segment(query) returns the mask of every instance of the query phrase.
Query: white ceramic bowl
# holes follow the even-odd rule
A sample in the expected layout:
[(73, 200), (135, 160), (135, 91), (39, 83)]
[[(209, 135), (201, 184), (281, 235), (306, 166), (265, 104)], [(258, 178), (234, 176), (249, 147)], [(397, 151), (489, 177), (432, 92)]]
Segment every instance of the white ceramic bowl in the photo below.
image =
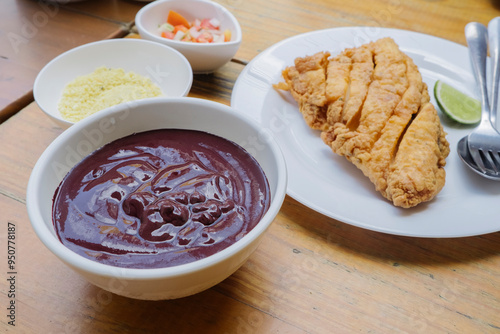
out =
[[(262, 129), (258, 124), (226, 105), (206, 100), (185, 97), (183, 98), (160, 98), (125, 103), (92, 115), (69, 128), (53, 141), (43, 153), (36, 164), (30, 177), (27, 192), (27, 207), (32, 226), (42, 243), (61, 260), (92, 283), (108, 291), (132, 298), (154, 300), (178, 298), (194, 294), (209, 288), (228, 277), (242, 265), (257, 247), (265, 232), (279, 211), (286, 193), (287, 174), (284, 158), (279, 147), (271, 134)], [(67, 171), (92, 151), (113, 140), (138, 132), (150, 130), (158, 128), (176, 128), (200, 130), (224, 137), (239, 144), (255, 157), (265, 172), (270, 186), (271, 198), (270, 208), (257, 225), (246, 236), (227, 248), (209, 257), (190, 263), (172, 267), (152, 269), (135, 269), (114, 267), (90, 260), (75, 253), (61, 243), (56, 235), (51, 216), (53, 194)]]
[(56, 57), (43, 67), (35, 80), (33, 91), (35, 100), (40, 108), (59, 125), (65, 129), (74, 123), (63, 119), (58, 109), (58, 104), (64, 87), (78, 76), (89, 74), (99, 67), (104, 66), (112, 68), (121, 68), (126, 72), (131, 71), (151, 79), (153, 83), (159, 86), (165, 97), (182, 97), (188, 94), (192, 86), (193, 74), (189, 63), (183, 55), (168, 46), (144, 40), (122, 38), (124, 39), (113, 39), (90, 43), (72, 49)]
[[(225, 8), (216, 2), (204, 0), (163, 0), (153, 2), (143, 7), (136, 15), (135, 23), (141, 38), (157, 42), (174, 48), (182, 53), (188, 60), (191, 64), (194, 73), (209, 73), (213, 72), (231, 60), (236, 53), (241, 43), (242, 39), (241, 27), (234, 15)], [(196, 19), (215, 18), (221, 22), (221, 30), (230, 29), (232, 33), (231, 41), (221, 43), (191, 43), (172, 40), (161, 37), (157, 30), (159, 25), (166, 22), (169, 10), (174, 10), (181, 14), (190, 22)]]

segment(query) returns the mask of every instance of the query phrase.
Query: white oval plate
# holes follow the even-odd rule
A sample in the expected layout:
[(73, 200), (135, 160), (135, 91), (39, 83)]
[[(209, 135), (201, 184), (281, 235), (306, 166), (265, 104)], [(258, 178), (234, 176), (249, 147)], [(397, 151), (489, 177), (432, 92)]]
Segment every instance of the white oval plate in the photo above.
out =
[(461, 161), (456, 152), (457, 141), (471, 131), (473, 127), (460, 125), (449, 120), (439, 111), (451, 150), (445, 169), (447, 174), (445, 186), (434, 200), (409, 209), (395, 207), (376, 192), (372, 183), (353, 165), (344, 158), (336, 155), (321, 140), (319, 132), (309, 129), (298, 110), (297, 105), (289, 93), (275, 91), (271, 85), (282, 81), (281, 72), (286, 66), (292, 65), (295, 58), (313, 54), (319, 51), (329, 51), (333, 56), (348, 47), (354, 47), (384, 37), (392, 37), (404, 52), (414, 60), (428, 86), (433, 104), (437, 107), (432, 91), (436, 80), (442, 80), (469, 94), (479, 98), (466, 47), (440, 38), (408, 31), (373, 27), (348, 27), (316, 31), (292, 37), (276, 44), (261, 53), (248, 64), (236, 81), (231, 98), (232, 107), (258, 120), (264, 131), (271, 131), (276, 137), (284, 153), (289, 173), (287, 194), (312, 209), (334, 219), (363, 228), (391, 234), (418, 237), (464, 237), (500, 231), (500, 183), (483, 178), (468, 169)]

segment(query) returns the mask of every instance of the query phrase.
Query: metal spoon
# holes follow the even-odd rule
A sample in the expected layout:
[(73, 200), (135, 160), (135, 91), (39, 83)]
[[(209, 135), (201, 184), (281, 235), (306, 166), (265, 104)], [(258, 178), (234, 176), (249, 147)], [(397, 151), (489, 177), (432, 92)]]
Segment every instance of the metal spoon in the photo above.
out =
[[(476, 61), (475, 65), (477, 65), (478, 60), (482, 57), (486, 57), (485, 53), (486, 53), (487, 33), (486, 29), (481, 25), (477, 24), (473, 27), (480, 26), (485, 29), (466, 29), (466, 36), (469, 44), (469, 51), (471, 54), (472, 59)], [(479, 167), (478, 166), (472, 156), (469, 149), (468, 136), (466, 136), (460, 140), (457, 145), (457, 151), (462, 161), (476, 173), (486, 178), (493, 180), (500, 181), (500, 173), (494, 173)], [(489, 103), (484, 81), (483, 83), (482, 92), (482, 103)], [(499, 52), (492, 52), (494, 64), (493, 67), (497, 69), (499, 60)], [(497, 81), (494, 85), (495, 90), (492, 91), (492, 95), (498, 95)], [(499, 30), (498, 29), (497, 23), (493, 22), (492, 28)], [(484, 52), (484, 53), (481, 57), (478, 52)], [(493, 33), (494, 36), (498, 38), (498, 34)], [(494, 42), (494, 46), (498, 46), (498, 43)], [(485, 76), (483, 72), (483, 82), (485, 78)], [(473, 23), (469, 24), (472, 28)], [(497, 96), (492, 99), (496, 100)], [(498, 78), (494, 78), (496, 81)]]
[(491, 113), (490, 118), (493, 127), (497, 128), (498, 98), (499, 94), (497, 94), (499, 88), (500, 78), (500, 61), (499, 63), (500, 55), (500, 17), (496, 17), (489, 22), (488, 27), (489, 46), (489, 50), (490, 56), (493, 62), (492, 67), (492, 80), (490, 100)]

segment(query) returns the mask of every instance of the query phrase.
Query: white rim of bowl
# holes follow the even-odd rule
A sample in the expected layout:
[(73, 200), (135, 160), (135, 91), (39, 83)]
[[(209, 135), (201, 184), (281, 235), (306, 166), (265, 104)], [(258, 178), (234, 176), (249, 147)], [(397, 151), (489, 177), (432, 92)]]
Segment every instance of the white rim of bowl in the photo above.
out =
[[(31, 225), (42, 242), (52, 253), (74, 268), (105, 277), (135, 280), (141, 279), (150, 280), (162, 278), (182, 276), (191, 272), (205, 269), (225, 260), (227, 254), (236, 253), (263, 234), (271, 224), (278, 213), (286, 196), (287, 176), (286, 164), (282, 151), (274, 137), (267, 133), (264, 138), (269, 144), (279, 170), (276, 188), (278, 192), (272, 195), (270, 207), (259, 223), (247, 234), (240, 240), (217, 253), (202, 259), (189, 263), (171, 267), (144, 269), (117, 267), (100, 263), (86, 258), (74, 252), (62, 244), (57, 237), (41, 219), (42, 211), (36, 196), (36, 190), (39, 186), (41, 176), (42, 162), (48, 161), (47, 156), (51, 156), (75, 132), (80, 132), (88, 123), (115, 113), (119, 113), (129, 107), (125, 104), (112, 107), (83, 119), (59, 135), (44, 151), (35, 165), (30, 176), (27, 188), (26, 204)], [(221, 108), (223, 112), (228, 113), (246, 121), (258, 132), (262, 129), (257, 122), (229, 106), (209, 100), (189, 97), (181, 97), (177, 98), (163, 98), (143, 100), (144, 104), (170, 103), (193, 104), (200, 107), (209, 106)]]
[[(191, 2), (201, 2), (209, 4), (215, 7), (220, 10), (229, 17), (234, 24), (236, 29), (236, 34), (237, 38), (233, 41), (230, 41), (222, 43), (198, 43), (190, 44), (185, 42), (167, 39), (153, 33), (141, 27), (147, 34), (154, 38), (158, 41), (165, 41), (174, 45), (184, 46), (189, 45), (195, 45), (198, 47), (202, 47), (206, 48), (211, 47), (219, 47), (223, 45), (227, 45), (231, 46), (236, 44), (240, 44), (242, 40), (242, 31), (239, 22), (233, 14), (225, 7), (215, 2), (203, 0), (185, 0), (186, 3)], [(146, 11), (157, 6), (162, 3), (167, 2), (172, 2), (172, 0), (162, 0), (158, 1), (155, 1), (147, 5), (140, 9), (137, 13), (135, 22), (136, 26), (141, 25), (142, 17)]]
[(35, 102), (46, 115), (50, 117), (57, 118), (60, 122), (69, 126), (76, 124), (76, 123), (68, 121), (61, 117), (57, 117), (57, 114), (50, 114), (44, 107), (39, 104), (37, 96), (38, 96), (38, 88), (40, 85), (40, 81), (44, 73), (60, 59), (68, 55), (79, 51), (86, 48), (92, 47), (96, 45), (118, 43), (122, 44), (126, 43), (131, 44), (148, 44), (152, 46), (166, 49), (177, 55), (184, 62), (190, 73), (189, 81), (182, 96), (187, 96), (192, 87), (193, 79), (193, 70), (187, 58), (180, 52), (174, 48), (163, 44), (148, 40), (127, 38), (117, 38), (113, 39), (109, 39), (92, 42), (81, 45), (71, 49), (57, 56), (47, 63), (40, 71), (36, 77), (33, 86), (33, 94)]

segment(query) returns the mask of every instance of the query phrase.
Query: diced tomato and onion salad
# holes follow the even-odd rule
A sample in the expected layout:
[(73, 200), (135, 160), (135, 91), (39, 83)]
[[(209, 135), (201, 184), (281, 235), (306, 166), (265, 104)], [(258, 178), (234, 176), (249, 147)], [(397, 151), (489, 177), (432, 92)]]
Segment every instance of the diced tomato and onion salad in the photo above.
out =
[(162, 37), (172, 40), (199, 43), (219, 43), (231, 41), (231, 31), (227, 29), (222, 32), (220, 28), (220, 21), (215, 18), (196, 19), (191, 23), (180, 14), (174, 11), (169, 11), (167, 21), (159, 26), (159, 32)]

